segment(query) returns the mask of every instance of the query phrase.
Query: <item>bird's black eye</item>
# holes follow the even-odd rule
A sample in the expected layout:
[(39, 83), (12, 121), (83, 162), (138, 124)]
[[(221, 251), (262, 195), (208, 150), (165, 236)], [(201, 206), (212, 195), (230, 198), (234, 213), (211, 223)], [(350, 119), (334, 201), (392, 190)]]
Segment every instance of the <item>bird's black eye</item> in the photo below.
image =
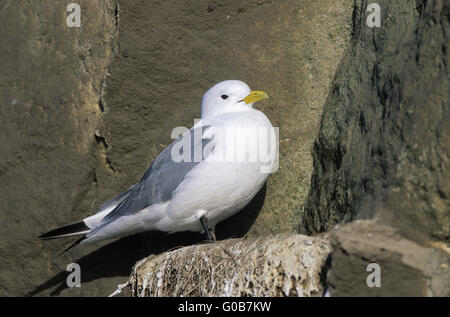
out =
[(222, 95), (221, 98), (225, 100), (228, 98), (228, 95)]

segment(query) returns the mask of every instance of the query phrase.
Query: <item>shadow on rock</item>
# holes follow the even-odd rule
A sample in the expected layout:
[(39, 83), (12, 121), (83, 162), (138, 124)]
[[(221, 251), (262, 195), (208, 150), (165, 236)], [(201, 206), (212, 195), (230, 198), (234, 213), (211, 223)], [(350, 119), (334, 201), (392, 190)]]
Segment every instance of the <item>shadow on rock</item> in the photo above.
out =
[[(152, 254), (158, 254), (172, 249), (203, 242), (204, 238), (204, 234), (189, 232), (183, 232), (171, 234), (155, 231), (149, 231), (122, 238), (104, 246), (74, 261), (83, 268), (83, 273), (81, 277), (81, 283), (86, 283), (100, 278), (122, 276), (129, 276), (132, 268), (137, 261)], [(240, 237), (246, 234), (254, 222), (260, 211), (264, 203), (266, 192), (266, 184), (263, 187), (247, 207), (237, 214), (216, 225), (216, 236), (218, 240)], [(50, 288), (57, 286), (50, 294), (52, 296), (57, 296), (67, 287), (66, 283), (66, 279), (68, 275), (68, 271), (62, 271), (53, 277), (40, 285), (28, 293), (28, 296), (34, 296)]]

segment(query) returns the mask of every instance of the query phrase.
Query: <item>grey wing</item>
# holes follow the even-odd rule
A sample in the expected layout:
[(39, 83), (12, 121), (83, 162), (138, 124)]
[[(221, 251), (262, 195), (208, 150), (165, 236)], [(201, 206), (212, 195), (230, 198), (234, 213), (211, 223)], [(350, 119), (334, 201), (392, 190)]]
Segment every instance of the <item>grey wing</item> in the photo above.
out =
[(99, 207), (99, 212), (101, 212), (106, 209), (119, 204), (122, 201), (130, 194), (133, 189), (137, 184), (135, 184), (128, 188), (127, 190), (104, 203)]
[[(174, 191), (184, 179), (187, 173), (204, 159), (203, 155), (200, 160), (193, 160), (193, 149), (191, 152), (191, 161), (187, 162), (183, 161), (179, 162), (175, 162), (172, 158), (172, 149), (177, 143), (182, 141), (181, 136), (161, 152), (146, 172), (139, 183), (132, 187), (130, 192), (120, 204), (103, 219), (95, 230), (111, 222), (124, 215), (131, 215), (136, 213), (148, 206), (170, 200)], [(201, 147), (203, 153), (203, 148), (213, 139), (194, 138), (195, 133), (200, 133), (203, 137), (203, 133), (208, 126), (189, 130), (185, 135), (189, 134), (191, 142), (191, 149)], [(93, 230), (88, 236), (95, 233)], [(202, 129), (201, 132), (196, 129)]]

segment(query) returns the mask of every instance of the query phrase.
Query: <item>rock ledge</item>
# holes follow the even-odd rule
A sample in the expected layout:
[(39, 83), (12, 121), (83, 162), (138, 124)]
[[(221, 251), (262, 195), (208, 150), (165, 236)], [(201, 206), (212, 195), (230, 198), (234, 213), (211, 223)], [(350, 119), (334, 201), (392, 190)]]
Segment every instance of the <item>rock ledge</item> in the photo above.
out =
[(280, 234), (258, 238), (231, 239), (209, 244), (203, 244), (181, 248), (158, 255), (152, 255), (138, 262), (134, 267), (128, 283), (131, 287), (132, 296), (142, 297), (153, 296), (306, 296), (323, 296), (324, 289), (322, 281), (326, 268), (327, 259), (331, 249), (328, 236), (309, 237), (304, 235), (294, 234)]

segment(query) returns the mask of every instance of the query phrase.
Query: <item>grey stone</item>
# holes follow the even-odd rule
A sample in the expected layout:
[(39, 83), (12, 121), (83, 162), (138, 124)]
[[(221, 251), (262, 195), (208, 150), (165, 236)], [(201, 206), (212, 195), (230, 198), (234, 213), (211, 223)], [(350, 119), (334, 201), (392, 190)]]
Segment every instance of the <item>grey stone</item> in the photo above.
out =
[(448, 243), (450, 231), (450, 164), (448, 152), (450, 141), (450, 75), (448, 67), (450, 59), (449, 50), (449, 17), (450, 3), (446, 1), (385, 1), (381, 2), (382, 24), (380, 28), (369, 28), (366, 24), (366, 11), (367, 1), (355, 1), (351, 46), (337, 72), (325, 106), (318, 138), (314, 146), (314, 169), (311, 187), (299, 231), (309, 233), (327, 231), (337, 223), (360, 219), (378, 218), (381, 222), (398, 229), (406, 237), (419, 241), (440, 241)]
[[(439, 296), (448, 297), (450, 293), (450, 248), (442, 242), (433, 242), (426, 245), (421, 245), (402, 236), (397, 229), (380, 224), (373, 220), (358, 220), (332, 231), (332, 245), (333, 249), (331, 267), (328, 271), (327, 286), (331, 296)], [(377, 264), (379, 269), (379, 287), (367, 283), (367, 279), (373, 281), (374, 276), (368, 276), (376, 272), (368, 266), (373, 263)]]
[[(322, 110), (334, 72), (349, 43), (352, 6), (349, 1), (255, 1), (117, 1), (75, 1), (81, 5), (81, 28), (68, 28), (66, 24), (66, 4), (47, 0), (28, 2), (4, 0), (0, 6), (0, 103), (0, 138), (1, 142), (0, 169), (2, 237), (9, 237), (0, 244), (0, 295), (105, 295), (128, 274), (134, 263), (145, 256), (177, 246), (193, 243), (202, 238), (192, 234), (169, 236), (152, 232), (103, 245), (75, 248), (60, 257), (56, 256), (72, 242), (68, 239), (42, 242), (36, 239), (40, 234), (54, 228), (83, 218), (95, 212), (101, 204), (126, 189), (140, 178), (158, 153), (171, 141), (170, 134), (175, 126), (192, 126), (194, 118), (199, 118), (201, 96), (212, 84), (225, 79), (240, 79), (269, 94), (270, 100), (260, 105), (275, 125), (280, 127), (280, 170), (270, 177), (268, 185), (255, 202), (259, 210), (266, 203), (256, 220), (257, 214), (241, 215), (222, 224), (217, 230), (218, 237), (241, 236), (250, 230), (250, 235), (295, 231), (301, 219), (301, 210), (309, 188), (312, 163), (310, 148), (316, 135)], [(67, 289), (65, 282), (67, 276), (66, 267), (71, 262), (79, 263), (82, 271), (82, 288)]]

